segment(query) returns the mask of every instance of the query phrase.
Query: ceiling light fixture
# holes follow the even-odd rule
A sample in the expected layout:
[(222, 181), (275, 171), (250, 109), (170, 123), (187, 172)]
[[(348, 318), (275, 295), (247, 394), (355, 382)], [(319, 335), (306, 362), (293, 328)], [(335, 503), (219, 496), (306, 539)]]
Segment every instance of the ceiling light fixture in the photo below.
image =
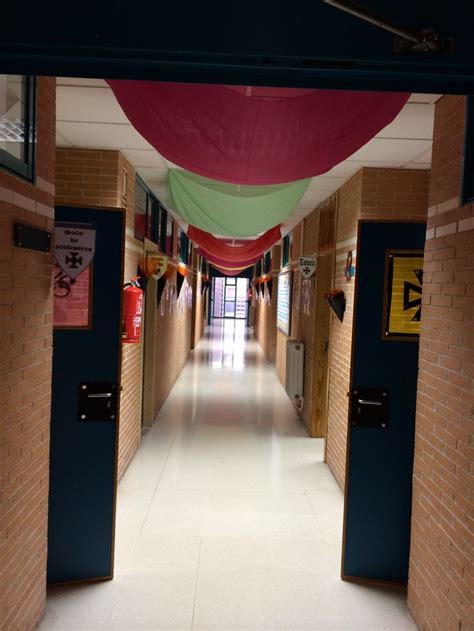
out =
[(453, 49), (454, 45), (454, 40), (450, 38), (442, 38), (436, 32), (431, 29), (416, 29), (399, 25), (379, 16), (355, 3), (347, 0), (321, 0), (325, 3), (385, 30), (397, 35), (394, 44), (395, 52), (422, 52), (426, 53), (441, 52), (445, 52)]

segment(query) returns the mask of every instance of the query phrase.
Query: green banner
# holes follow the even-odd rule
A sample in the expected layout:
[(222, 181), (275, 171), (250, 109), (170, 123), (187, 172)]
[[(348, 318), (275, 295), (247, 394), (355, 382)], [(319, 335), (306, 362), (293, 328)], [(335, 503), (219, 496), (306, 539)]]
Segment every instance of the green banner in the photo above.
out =
[(310, 179), (299, 180), (285, 184), (262, 186), (241, 186), (208, 179), (184, 170), (170, 169), (168, 173), (168, 186), (167, 197), (171, 210), (175, 210), (189, 224), (211, 233), (224, 236), (239, 237), (255, 236), (287, 220), (307, 189)]

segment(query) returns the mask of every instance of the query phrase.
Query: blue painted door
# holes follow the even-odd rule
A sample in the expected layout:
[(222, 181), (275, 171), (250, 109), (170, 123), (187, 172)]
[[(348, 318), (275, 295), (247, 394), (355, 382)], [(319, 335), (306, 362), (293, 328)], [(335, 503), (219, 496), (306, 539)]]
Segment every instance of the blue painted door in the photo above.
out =
[[(105, 210), (65, 207), (57, 207), (55, 221), (88, 224), (96, 230), (95, 253), (91, 266), (92, 281), (89, 329), (55, 329), (54, 337), (50, 463), (50, 484), (48, 538), (48, 583), (55, 583), (112, 577), (115, 511), (118, 423), (117, 415), (107, 408), (107, 398), (112, 398), (110, 389), (114, 383), (118, 397), (119, 392), (121, 352), (121, 307), (123, 268), (123, 212), (119, 210)], [(90, 403), (100, 405), (105, 402), (105, 407), (92, 414), (93, 421), (81, 410)], [(87, 391), (96, 395), (88, 403)]]
[[(358, 243), (351, 400), (356, 405), (349, 418), (342, 576), (348, 579), (361, 579), (406, 584), (408, 576), (415, 415), (418, 363), (418, 343), (416, 337), (386, 336), (384, 325), (384, 312), (389, 308), (390, 278), (388, 260), (389, 250), (404, 251), (423, 250), (425, 241), (425, 223), (386, 223), (360, 222)], [(406, 306), (411, 305), (410, 319), (419, 315), (413, 305), (419, 302), (420, 294), (416, 292), (417, 276), (410, 273)], [(416, 272), (422, 281), (422, 273)], [(357, 417), (359, 411), (363, 416)]]

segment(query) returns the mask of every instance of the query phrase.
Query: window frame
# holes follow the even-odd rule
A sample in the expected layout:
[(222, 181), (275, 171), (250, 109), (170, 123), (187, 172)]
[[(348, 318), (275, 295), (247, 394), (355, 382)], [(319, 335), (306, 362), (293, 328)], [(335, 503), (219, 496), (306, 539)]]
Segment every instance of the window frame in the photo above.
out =
[(460, 194), (462, 206), (474, 203), (474, 96), (471, 95), (466, 97), (464, 136), (464, 144), (461, 171), (461, 189)]
[(185, 231), (179, 228), (179, 248), (178, 257), (179, 261), (186, 265), (189, 265), (190, 245), (190, 241)]
[(37, 87), (36, 82), (36, 77), (32, 75), (18, 75), (24, 78), (25, 93), (23, 110), (24, 122), (24, 133), (27, 140), (25, 143), (25, 152), (26, 156), (24, 160), (16, 158), (4, 150), (0, 148), (0, 168), (14, 175), (33, 183), (35, 182), (36, 172), (37, 125), (36, 116), (37, 109), (36, 104)]
[[(165, 235), (165, 246), (164, 250), (165, 254), (169, 256), (169, 257), (173, 257), (173, 248), (175, 229), (175, 221), (171, 214), (167, 210), (167, 219)], [(171, 225), (171, 232), (172, 233), (168, 234), (168, 226)]]
[[(164, 209), (159, 200), (143, 179), (136, 173), (135, 182), (134, 211), (134, 238), (140, 241), (147, 239), (158, 245), (164, 253), (166, 249), (166, 224), (165, 226), (164, 247), (162, 247), (163, 236), (162, 232), (164, 224), (162, 218), (163, 213), (168, 217), (168, 212)], [(146, 195), (145, 201), (144, 231), (143, 235), (137, 233), (136, 229), (137, 199), (137, 190), (140, 188)]]
[(263, 274), (265, 275), (271, 272), (272, 258), (272, 252), (273, 251), (269, 250), (264, 254), (263, 261)]
[(292, 261), (292, 250), (293, 236), (293, 232), (289, 232), (283, 239), (282, 248), (282, 269), (290, 265)]

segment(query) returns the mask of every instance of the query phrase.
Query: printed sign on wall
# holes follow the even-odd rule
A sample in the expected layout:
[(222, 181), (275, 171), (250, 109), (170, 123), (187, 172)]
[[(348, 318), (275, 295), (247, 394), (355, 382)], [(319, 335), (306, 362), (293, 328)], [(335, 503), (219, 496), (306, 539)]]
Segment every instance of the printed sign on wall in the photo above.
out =
[(168, 257), (164, 255), (154, 254), (146, 254), (146, 274), (157, 280), (163, 276), (167, 269), (168, 263)]
[(305, 280), (311, 277), (315, 271), (316, 267), (316, 257), (299, 257), (299, 268), (302, 275)]
[(89, 224), (57, 223), (55, 227), (55, 238), (54, 249), (55, 255), (53, 323), (55, 328), (80, 329), (89, 328), (91, 324), (92, 276), (91, 262), (95, 251), (95, 230)]
[(277, 328), (283, 332), (286, 336), (290, 334), (291, 315), (291, 272), (283, 272), (278, 275), (277, 304)]
[(385, 301), (383, 331), (385, 339), (418, 339), (420, 330), (423, 276), (423, 251), (394, 251), (388, 250), (386, 256), (386, 266)]
[(95, 250), (95, 229), (88, 224), (60, 223), (55, 223), (55, 234), (54, 249), (56, 262), (66, 275), (73, 279), (80, 275), (88, 266), (91, 262), (93, 258)]
[(53, 317), (53, 324), (55, 328), (66, 328), (70, 329), (83, 328), (90, 328), (91, 324), (92, 272), (92, 266), (88, 266), (79, 276), (74, 279), (70, 279), (56, 263), (54, 271), (54, 294)]

